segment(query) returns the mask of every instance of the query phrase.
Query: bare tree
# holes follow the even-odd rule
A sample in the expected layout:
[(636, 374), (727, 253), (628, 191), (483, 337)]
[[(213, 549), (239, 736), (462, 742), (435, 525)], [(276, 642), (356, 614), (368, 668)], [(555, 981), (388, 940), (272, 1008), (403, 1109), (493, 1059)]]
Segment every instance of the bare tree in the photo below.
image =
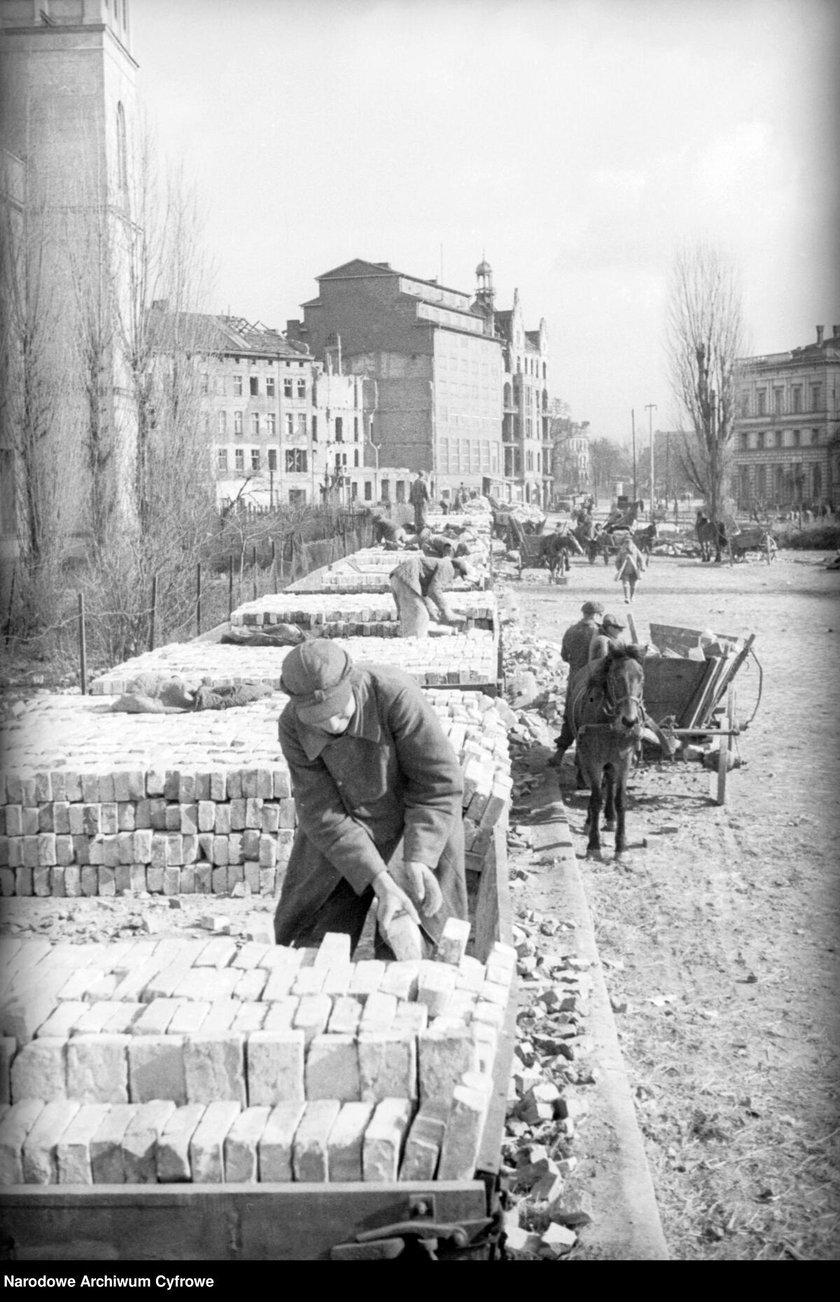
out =
[[(718, 526), (723, 519), (726, 481), (729, 468), (735, 410), (737, 362), (745, 350), (741, 294), (735, 269), (718, 248), (700, 243), (679, 253), (673, 263), (667, 313), (666, 346), (672, 390), (688, 427), (681, 426), (682, 442), (680, 452), (683, 469), (694, 489), (704, 498), (710, 518)], [(719, 531), (715, 557), (720, 558)]]

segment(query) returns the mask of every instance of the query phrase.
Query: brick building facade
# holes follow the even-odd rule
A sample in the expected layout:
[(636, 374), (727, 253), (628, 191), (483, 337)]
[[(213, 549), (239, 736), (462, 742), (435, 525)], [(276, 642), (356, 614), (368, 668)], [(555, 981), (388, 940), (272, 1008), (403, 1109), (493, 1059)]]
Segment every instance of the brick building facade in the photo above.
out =
[(745, 359), (741, 365), (738, 414), (734, 430), (733, 469), (733, 494), (739, 509), (801, 507), (840, 504), (840, 326), (834, 324), (831, 337), (825, 338), (824, 326), (817, 327), (816, 341), (790, 351)]

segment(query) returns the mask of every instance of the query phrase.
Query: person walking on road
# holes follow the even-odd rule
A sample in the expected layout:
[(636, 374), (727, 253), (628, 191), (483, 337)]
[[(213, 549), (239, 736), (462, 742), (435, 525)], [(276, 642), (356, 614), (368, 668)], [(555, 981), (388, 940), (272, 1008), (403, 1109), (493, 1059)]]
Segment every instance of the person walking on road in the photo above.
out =
[(622, 583), (625, 604), (632, 604), (637, 582), (645, 568), (645, 558), (633, 540), (632, 535), (628, 532), (619, 543), (615, 561), (616, 579)]
[(401, 562), (389, 575), (389, 584), (395, 599), (400, 623), (400, 637), (427, 637), (431, 617), (448, 624), (459, 623), (447, 603), (445, 590), (452, 585), (457, 577), (470, 577), (469, 565), (462, 559), (436, 558), (417, 553)]
[(377, 919), (376, 955), (381, 958), (394, 957), (387, 940), (398, 919), (407, 917), (419, 927), (418, 956), (430, 956), (448, 917), (467, 918), (462, 806), (463, 780), (459, 760), (423, 690), (401, 671), (357, 664), (333, 640), (308, 640), (290, 651), (283, 664), (281, 686), (290, 698), (279, 718), (279, 742), (290, 772), (297, 827), (274, 921), (276, 943), (297, 947), (317, 946), (328, 931), (348, 934), (355, 950), (374, 899)]
[(415, 529), (418, 534), (426, 527), (426, 514), (430, 497), (429, 488), (426, 479), (425, 472), (421, 470), (409, 489), (409, 500), (414, 509)]

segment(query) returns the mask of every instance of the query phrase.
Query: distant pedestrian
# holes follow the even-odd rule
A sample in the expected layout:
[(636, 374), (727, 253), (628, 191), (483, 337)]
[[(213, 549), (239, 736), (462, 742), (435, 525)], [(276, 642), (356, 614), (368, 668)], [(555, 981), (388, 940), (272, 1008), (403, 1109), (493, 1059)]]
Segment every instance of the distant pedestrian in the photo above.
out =
[(622, 582), (625, 604), (632, 603), (637, 582), (646, 567), (644, 557), (633, 541), (632, 536), (628, 533), (619, 543), (615, 561), (616, 573), (616, 579)]
[(426, 525), (426, 514), (430, 498), (430, 494), (425, 472), (421, 470), (409, 489), (409, 500), (414, 509), (415, 530), (419, 534)]

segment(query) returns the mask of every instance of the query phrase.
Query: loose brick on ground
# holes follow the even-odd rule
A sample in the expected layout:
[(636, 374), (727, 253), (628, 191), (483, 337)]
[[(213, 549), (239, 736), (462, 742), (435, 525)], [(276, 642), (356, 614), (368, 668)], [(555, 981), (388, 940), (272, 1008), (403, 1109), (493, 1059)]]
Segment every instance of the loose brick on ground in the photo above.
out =
[(192, 1180), (196, 1183), (220, 1183), (224, 1181), (224, 1142), (228, 1132), (241, 1111), (240, 1103), (227, 1100), (209, 1102), (190, 1140), (189, 1146)]
[(111, 1105), (90, 1103), (80, 1105), (77, 1112), (59, 1138), (56, 1149), (58, 1180), (60, 1184), (93, 1184), (90, 1149), (91, 1141), (101, 1125)]
[(341, 1110), (341, 1104), (335, 1099), (321, 1099), (307, 1102), (293, 1140), (293, 1170), (295, 1181), (324, 1182), (329, 1180), (328, 1147), (329, 1134)]
[(293, 1178), (293, 1141), (306, 1104), (301, 1100), (279, 1103), (272, 1108), (258, 1145), (259, 1180), (263, 1182), (290, 1182)]
[(79, 1102), (66, 1099), (57, 1099), (48, 1104), (40, 1114), (25, 1139), (22, 1150), (22, 1168), (24, 1183), (53, 1184), (58, 1182), (57, 1145), (61, 1136), (80, 1109)]
[(408, 1098), (389, 1098), (378, 1103), (366, 1131), (363, 1144), (363, 1177), (365, 1181), (380, 1182), (395, 1182), (397, 1178), (405, 1134), (412, 1116), (413, 1104)]
[(205, 1106), (200, 1104), (188, 1104), (177, 1108), (172, 1112), (164, 1124), (156, 1146), (155, 1157), (157, 1180), (162, 1183), (191, 1181), (189, 1146), (193, 1134), (205, 1112)]
[(248, 1107), (241, 1112), (232, 1125), (225, 1139), (224, 1150), (225, 1180), (229, 1183), (257, 1182), (258, 1176), (258, 1145), (272, 1109), (266, 1106)]

